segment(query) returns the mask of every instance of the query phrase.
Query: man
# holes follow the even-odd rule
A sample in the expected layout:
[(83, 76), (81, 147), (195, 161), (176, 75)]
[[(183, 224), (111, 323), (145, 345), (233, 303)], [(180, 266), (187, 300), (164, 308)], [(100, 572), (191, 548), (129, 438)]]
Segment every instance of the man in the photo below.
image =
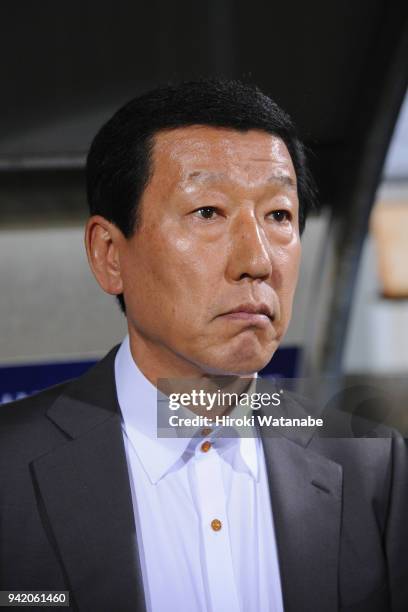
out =
[(324, 439), (314, 435), (225, 439), (203, 430), (203, 437), (169, 439), (157, 437), (156, 389), (159, 379), (202, 379), (204, 386), (212, 376), (252, 377), (269, 362), (289, 324), (301, 253), (300, 239), (312, 193), (302, 146), (287, 115), (261, 91), (237, 82), (203, 81), (152, 91), (126, 105), (102, 128), (92, 144), (87, 163), (88, 193), (91, 215), (86, 227), (86, 248), (93, 273), (104, 291), (117, 296), (127, 317), (128, 337), (83, 377), (1, 409), (1, 588), (9, 590), (67, 590), (72, 610), (106, 611), (149, 610), (315, 612), (408, 610), (406, 447), (397, 435), (376, 439)]

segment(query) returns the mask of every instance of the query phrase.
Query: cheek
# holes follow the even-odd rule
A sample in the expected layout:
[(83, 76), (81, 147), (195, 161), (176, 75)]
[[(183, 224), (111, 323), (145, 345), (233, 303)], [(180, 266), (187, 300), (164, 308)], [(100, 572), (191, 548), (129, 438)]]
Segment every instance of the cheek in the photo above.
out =
[(135, 304), (147, 301), (152, 303), (151, 307), (154, 312), (160, 311), (161, 317), (165, 311), (182, 317), (198, 316), (201, 308), (205, 311), (210, 299), (219, 283), (220, 260), (215, 249), (199, 243), (195, 237), (177, 234), (174, 228), (168, 227), (159, 232), (146, 232), (144, 239), (139, 241), (135, 246), (131, 260), (131, 265), (125, 266), (126, 280), (127, 286), (132, 293), (132, 300)]
[(300, 266), (301, 256), (301, 246), (299, 242), (294, 249), (292, 253), (291, 252), (287, 262), (288, 268), (288, 281), (292, 288), (292, 292), (294, 293), (297, 284)]
[(282, 311), (282, 318), (286, 319), (290, 317), (291, 306), (297, 283), (300, 265), (301, 255), (301, 248), (299, 240), (288, 248), (283, 248), (279, 250), (275, 259), (275, 264), (274, 277), (276, 282), (275, 287), (280, 299)]
[(287, 270), (288, 279), (293, 282), (296, 282), (300, 264), (301, 256), (301, 243), (298, 234), (296, 234), (292, 241), (283, 251), (282, 255), (283, 263)]

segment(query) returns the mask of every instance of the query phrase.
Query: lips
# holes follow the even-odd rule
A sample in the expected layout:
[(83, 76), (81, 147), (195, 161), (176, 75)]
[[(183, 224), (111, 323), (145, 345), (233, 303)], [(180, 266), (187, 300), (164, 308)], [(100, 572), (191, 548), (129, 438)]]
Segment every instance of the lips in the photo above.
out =
[(242, 318), (250, 318), (255, 315), (263, 315), (267, 317), (272, 321), (274, 320), (274, 315), (271, 309), (267, 304), (263, 303), (258, 304), (250, 303), (244, 303), (224, 313), (224, 315), (242, 315)]

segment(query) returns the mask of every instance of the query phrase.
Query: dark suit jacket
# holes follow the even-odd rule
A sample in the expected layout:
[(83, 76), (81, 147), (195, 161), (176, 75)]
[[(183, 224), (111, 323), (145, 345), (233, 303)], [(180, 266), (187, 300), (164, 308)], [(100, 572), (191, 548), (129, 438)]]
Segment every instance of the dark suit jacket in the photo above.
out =
[[(114, 378), (115, 347), (102, 361), (80, 378), (48, 390), (28, 399), (0, 407), (0, 590), (70, 590), (72, 610), (99, 612), (132, 612), (145, 610), (143, 587), (137, 549), (133, 511)], [(397, 436), (379, 439), (328, 439), (307, 435), (300, 438), (291, 433), (279, 438), (264, 438), (263, 442), (269, 476), (280, 565), (285, 612), (334, 612), (338, 610), (358, 612), (408, 612), (408, 510), (407, 451), (403, 439)]]

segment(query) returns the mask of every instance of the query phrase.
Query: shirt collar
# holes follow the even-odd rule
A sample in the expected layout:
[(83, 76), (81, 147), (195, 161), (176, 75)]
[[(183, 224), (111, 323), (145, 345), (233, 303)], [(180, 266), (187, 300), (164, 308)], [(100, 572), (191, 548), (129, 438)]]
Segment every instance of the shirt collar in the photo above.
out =
[[(237, 426), (233, 426), (234, 434), (239, 436), (234, 438), (220, 437), (218, 442), (220, 455), (223, 455), (225, 448), (228, 454), (228, 447), (232, 444), (239, 448), (239, 456), (235, 454), (234, 465), (237, 459), (243, 461), (244, 465), (254, 479), (258, 480), (259, 467), (258, 456), (258, 449), (259, 441), (256, 429), (246, 426), (241, 427)], [(251, 408), (245, 403), (238, 403), (231, 411), (229, 415), (235, 420), (251, 414)], [(257, 373), (246, 392), (249, 396), (256, 391), (257, 379)], [(225, 434), (225, 428), (219, 428), (220, 432)], [(217, 429), (214, 429), (214, 435), (217, 436)], [(251, 430), (251, 436), (247, 436)]]
[[(117, 353), (115, 360), (115, 377), (118, 401), (121, 410), (123, 430), (139, 459), (143, 468), (152, 484), (157, 483), (182, 457), (188, 448), (201, 443), (202, 439), (194, 441), (190, 438), (174, 437), (157, 437), (157, 388), (145, 377), (137, 366), (131, 353), (128, 334), (123, 341)], [(226, 446), (234, 445), (239, 449), (241, 457), (253, 478), (258, 479), (258, 461), (257, 446), (258, 440), (254, 437), (241, 437), (233, 439), (218, 439), (217, 444), (221, 455)], [(243, 416), (249, 409), (238, 404), (230, 414)], [(216, 440), (216, 429), (208, 438)], [(255, 389), (255, 384), (251, 384), (251, 391)]]

